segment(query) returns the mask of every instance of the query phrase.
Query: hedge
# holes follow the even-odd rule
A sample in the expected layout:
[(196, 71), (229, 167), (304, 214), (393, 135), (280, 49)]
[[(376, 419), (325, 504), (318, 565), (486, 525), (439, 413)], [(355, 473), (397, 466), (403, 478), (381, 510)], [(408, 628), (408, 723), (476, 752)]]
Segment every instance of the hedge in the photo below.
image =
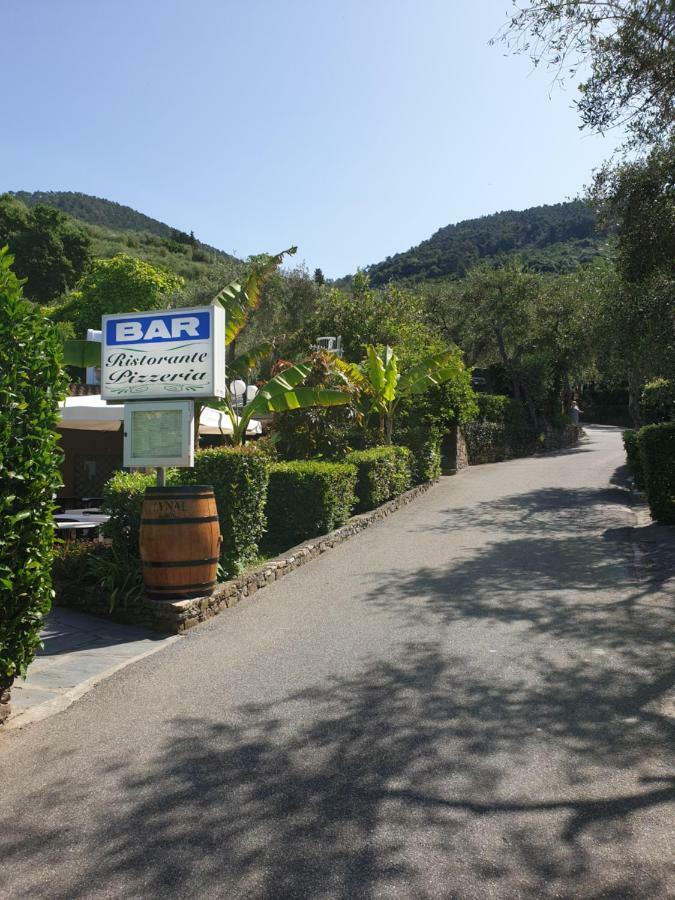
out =
[(271, 464), (266, 510), (268, 530), (265, 542), (267, 546), (276, 550), (289, 547), (310, 537), (329, 532), (346, 522), (355, 504), (356, 467), (346, 463), (334, 463), (311, 461), (296, 461)]
[(206, 449), (196, 452), (194, 469), (177, 469), (179, 483), (193, 483), (213, 486), (222, 534), (221, 557), (222, 575), (229, 578), (241, 573), (258, 555), (258, 547), (266, 526), (265, 510), (271, 462), (268, 454), (257, 449), (253, 443), (239, 447), (223, 447)]
[(644, 488), (644, 478), (637, 431), (632, 429), (628, 429), (623, 432), (623, 442), (626, 454), (627, 466), (629, 472), (637, 489), (643, 492)]
[(141, 512), (145, 489), (156, 484), (155, 475), (138, 472), (121, 472), (115, 472), (103, 487), (101, 509), (111, 517), (103, 528), (104, 535), (112, 539), (113, 545), (118, 551), (124, 551), (138, 557), (139, 553), (139, 536)]
[(61, 483), (59, 468), (61, 457), (56, 429), (59, 401), (65, 393), (67, 380), (61, 365), (61, 343), (53, 327), (34, 306), (23, 298), (21, 284), (11, 269), (13, 259), (5, 248), (0, 249), (0, 692), (9, 687), (16, 676), (25, 674), (40, 643), (40, 631), (44, 616), (50, 608), (52, 592), (51, 574), (54, 541), (53, 514), (55, 493)]
[[(264, 511), (270, 464), (269, 456), (252, 445), (236, 448), (219, 447), (196, 451), (194, 468), (173, 469), (167, 471), (167, 484), (203, 484), (213, 486), (223, 539), (220, 560), (223, 577), (231, 577), (241, 573), (258, 554), (258, 546), (265, 529), (265, 515)], [(103, 532), (111, 538), (116, 549), (138, 556), (141, 508), (146, 487), (156, 484), (154, 475), (118, 472), (104, 485), (102, 507), (111, 517)]]
[(356, 494), (358, 501), (357, 511), (361, 512), (373, 509), (408, 489), (412, 479), (412, 453), (407, 447), (393, 446), (384, 446), (353, 452), (345, 456), (345, 462), (355, 466), (357, 470)]
[(412, 483), (416, 485), (434, 481), (440, 477), (441, 471), (441, 443), (443, 435), (438, 428), (410, 428), (398, 437), (399, 441), (411, 451), (411, 467)]
[(675, 422), (644, 426), (638, 433), (638, 441), (643, 472), (645, 490), (651, 513), (654, 519), (663, 524), (675, 524)]
[(653, 424), (672, 421), (675, 414), (675, 386), (672, 381), (662, 377), (653, 380), (645, 384), (641, 397), (640, 406), (641, 417), (645, 424)]

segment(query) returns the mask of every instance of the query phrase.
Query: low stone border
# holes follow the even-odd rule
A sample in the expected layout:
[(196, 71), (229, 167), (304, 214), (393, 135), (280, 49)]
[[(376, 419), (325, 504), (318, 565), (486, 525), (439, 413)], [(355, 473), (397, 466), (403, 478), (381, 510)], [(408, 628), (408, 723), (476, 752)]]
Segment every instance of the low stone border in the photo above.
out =
[(177, 634), (183, 632), (233, 606), (244, 598), (273, 583), (308, 562), (339, 545), (378, 521), (382, 520), (428, 491), (437, 482), (428, 482), (413, 488), (374, 510), (350, 518), (346, 524), (331, 533), (313, 538), (287, 551), (283, 555), (268, 561), (236, 578), (218, 585), (211, 596), (186, 600), (162, 601), (146, 598), (143, 602), (143, 619), (157, 629)]

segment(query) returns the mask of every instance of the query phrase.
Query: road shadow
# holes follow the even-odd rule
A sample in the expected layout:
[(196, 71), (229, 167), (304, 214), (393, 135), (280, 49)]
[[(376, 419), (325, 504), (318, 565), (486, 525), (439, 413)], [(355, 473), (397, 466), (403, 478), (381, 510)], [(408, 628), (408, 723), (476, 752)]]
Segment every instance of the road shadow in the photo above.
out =
[[(639, 729), (624, 722), (627, 711), (639, 713), (642, 685), (629, 677), (600, 678), (580, 662), (563, 670), (541, 668), (540, 679), (487, 677), (437, 644), (408, 644), (392, 663), (378, 661), (322, 687), (288, 693), (266, 703), (240, 705), (224, 724), (201, 718), (167, 720), (161, 750), (113, 748), (92, 774), (37, 791), (26, 802), (44, 805), (45, 815), (30, 827), (19, 813), (0, 839), (5, 864), (30, 846), (50, 873), (49, 898), (134, 897), (371, 898), (379, 897), (526, 898), (662, 898), (666, 889), (666, 864), (636, 850), (649, 842), (675, 795), (674, 781), (663, 774), (617, 777), (615, 772), (640, 760), (664, 757), (664, 722), (646, 720)], [(20, 883), (9, 881), (8, 897), (40, 896), (28, 866)], [(547, 767), (565, 758), (568, 775), (565, 785), (550, 786)], [(108, 803), (103, 816), (89, 811), (103, 784)], [(11, 863), (5, 870), (10, 880), (18, 871)]]

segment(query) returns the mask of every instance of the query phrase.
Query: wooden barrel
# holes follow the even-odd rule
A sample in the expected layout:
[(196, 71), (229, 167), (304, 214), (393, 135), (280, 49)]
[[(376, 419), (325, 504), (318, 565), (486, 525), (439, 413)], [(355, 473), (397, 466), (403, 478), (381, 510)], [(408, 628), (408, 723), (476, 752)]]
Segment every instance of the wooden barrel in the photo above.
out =
[(147, 593), (156, 598), (175, 599), (209, 595), (215, 589), (221, 538), (215, 499), (212, 486), (196, 485), (197, 486), (155, 487), (146, 489), (142, 509), (140, 532), (140, 551)]

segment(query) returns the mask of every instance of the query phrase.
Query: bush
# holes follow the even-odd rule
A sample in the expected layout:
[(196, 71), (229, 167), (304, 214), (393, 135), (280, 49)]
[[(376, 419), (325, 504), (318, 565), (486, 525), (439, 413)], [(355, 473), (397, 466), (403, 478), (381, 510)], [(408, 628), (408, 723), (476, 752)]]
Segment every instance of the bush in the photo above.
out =
[(644, 426), (638, 433), (638, 441), (643, 472), (645, 489), (651, 513), (654, 519), (664, 524), (675, 524), (675, 424), (664, 423)]
[(144, 594), (143, 573), (138, 555), (129, 553), (123, 546), (107, 546), (97, 541), (77, 541), (59, 543), (55, 550), (53, 575), (56, 603), (69, 607), (99, 613), (108, 613), (131, 610), (138, 605)]
[(441, 435), (437, 430), (415, 429), (410, 429), (398, 438), (411, 452), (412, 483), (416, 485), (434, 481), (440, 477), (441, 471)]
[(44, 616), (50, 607), (52, 592), (51, 574), (54, 540), (53, 520), (54, 495), (61, 482), (59, 471), (60, 454), (57, 444), (58, 401), (64, 396), (67, 381), (60, 363), (61, 345), (53, 327), (35, 307), (23, 298), (21, 285), (11, 269), (12, 257), (0, 247), (0, 691), (11, 684), (16, 675), (24, 675), (40, 643), (39, 634)]
[(673, 420), (675, 394), (675, 387), (672, 381), (665, 378), (657, 378), (645, 384), (641, 397), (640, 408), (642, 420), (647, 424), (654, 424)]
[(348, 520), (355, 502), (356, 467), (350, 464), (309, 461), (274, 463), (271, 469), (266, 510), (268, 525), (266, 543), (270, 548), (279, 549), (287, 548), (307, 538), (332, 531)]
[(142, 505), (146, 488), (156, 485), (155, 475), (138, 472), (116, 472), (103, 487), (101, 510), (111, 517), (104, 527), (104, 535), (112, 539), (114, 547), (119, 551), (128, 553), (136, 557), (139, 557), (139, 536)]
[(627, 463), (627, 467), (637, 489), (644, 490), (644, 479), (638, 439), (638, 431), (629, 429), (623, 432), (623, 441), (626, 454)]
[(412, 455), (408, 447), (390, 446), (384, 446), (365, 450), (352, 452), (345, 457), (346, 462), (356, 466), (357, 472), (356, 494), (358, 499), (357, 511), (361, 512), (376, 508), (409, 488), (412, 476)]
[(478, 419), (485, 421), (503, 423), (505, 419), (508, 407), (511, 401), (509, 397), (501, 395), (485, 394), (476, 394), (476, 400), (478, 407)]
[(180, 483), (193, 483), (213, 486), (220, 523), (222, 538), (220, 563), (225, 577), (231, 577), (241, 573), (258, 555), (258, 546), (265, 529), (265, 510), (270, 468), (269, 456), (255, 447), (254, 443), (239, 447), (224, 447), (201, 450), (196, 453), (194, 469), (178, 469)]

